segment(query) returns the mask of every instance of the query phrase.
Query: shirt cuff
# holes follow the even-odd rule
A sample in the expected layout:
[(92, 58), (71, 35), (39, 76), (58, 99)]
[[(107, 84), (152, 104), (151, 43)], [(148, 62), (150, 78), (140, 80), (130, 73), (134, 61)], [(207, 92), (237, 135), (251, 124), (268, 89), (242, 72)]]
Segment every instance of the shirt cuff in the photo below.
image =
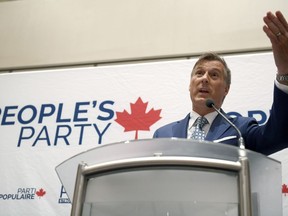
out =
[(276, 80), (275, 79), (275, 83), (276, 87), (283, 91), (284, 93), (288, 94), (288, 86), (280, 83)]

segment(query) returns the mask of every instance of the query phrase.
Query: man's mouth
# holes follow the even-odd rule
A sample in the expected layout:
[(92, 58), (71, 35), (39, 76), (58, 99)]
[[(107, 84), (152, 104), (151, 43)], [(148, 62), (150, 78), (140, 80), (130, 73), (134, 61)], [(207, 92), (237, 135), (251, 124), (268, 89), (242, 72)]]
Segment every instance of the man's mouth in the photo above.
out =
[(199, 91), (201, 93), (209, 93), (209, 90), (205, 88), (200, 88)]

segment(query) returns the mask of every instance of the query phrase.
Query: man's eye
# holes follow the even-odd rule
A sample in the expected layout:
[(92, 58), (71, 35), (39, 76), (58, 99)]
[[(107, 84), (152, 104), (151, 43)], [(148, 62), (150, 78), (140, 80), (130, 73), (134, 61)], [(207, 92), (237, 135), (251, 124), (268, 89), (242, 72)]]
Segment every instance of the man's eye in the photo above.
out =
[(196, 70), (195, 75), (200, 76), (204, 73), (201, 71), (197, 71)]
[(211, 77), (217, 78), (218, 76), (219, 78), (219, 74), (215, 72), (216, 73), (211, 73)]

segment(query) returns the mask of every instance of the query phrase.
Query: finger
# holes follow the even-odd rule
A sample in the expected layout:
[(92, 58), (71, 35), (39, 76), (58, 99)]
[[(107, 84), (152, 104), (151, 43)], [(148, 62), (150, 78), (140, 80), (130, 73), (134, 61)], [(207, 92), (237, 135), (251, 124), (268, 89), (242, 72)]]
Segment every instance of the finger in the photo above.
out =
[(285, 18), (281, 12), (282, 11), (277, 11), (276, 14), (277, 17), (287, 31), (288, 31), (288, 24)]
[[(278, 14), (281, 18), (281, 15), (283, 19), (280, 21), (281, 20), (279, 18), (270, 12), (268, 12), (267, 15), (267, 19), (269, 20), (267, 25), (268, 25), (269, 29), (270, 27), (271, 29), (276, 35), (280, 32), (280, 33), (285, 34), (286, 31), (285, 24), (287, 24), (287, 23), (281, 12), (281, 14), (280, 16), (279, 11)], [(281, 21), (285, 21), (283, 24)]]
[(268, 13), (267, 16), (263, 18), (263, 19), (265, 23), (267, 28), (275, 35), (279, 32), (279, 28), (277, 26), (273, 21), (272, 15), (273, 16), (274, 16), (273, 14), (268, 16)]
[[(263, 18), (264, 21), (269, 29), (278, 37), (282, 35), (286, 35), (287, 33), (286, 27), (287, 23), (284, 17), (280, 11), (277, 12), (277, 13), (279, 16), (279, 17), (270, 12), (267, 13), (266, 17)], [(281, 19), (281, 21), (279, 20)], [(279, 18), (280, 16), (280, 19)]]
[(271, 29), (266, 26), (263, 26), (263, 30), (266, 34), (270, 40), (272, 44), (273, 43), (277, 42), (277, 40), (278, 40), (276, 35), (270, 30)]
[(287, 39), (288, 37), (288, 24), (285, 18), (281, 12), (279, 11), (277, 11), (276, 14), (277, 17), (284, 27), (285, 29), (284, 33), (283, 31), (284, 37), (285, 35)]

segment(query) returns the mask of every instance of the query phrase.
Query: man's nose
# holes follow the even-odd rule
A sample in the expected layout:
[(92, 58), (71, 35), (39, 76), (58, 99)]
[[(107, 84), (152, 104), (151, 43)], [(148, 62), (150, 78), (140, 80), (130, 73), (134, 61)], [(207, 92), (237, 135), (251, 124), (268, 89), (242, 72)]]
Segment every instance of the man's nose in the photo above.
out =
[(207, 71), (203, 74), (202, 79), (204, 81), (208, 81), (208, 74), (209, 76), (208, 71)]

